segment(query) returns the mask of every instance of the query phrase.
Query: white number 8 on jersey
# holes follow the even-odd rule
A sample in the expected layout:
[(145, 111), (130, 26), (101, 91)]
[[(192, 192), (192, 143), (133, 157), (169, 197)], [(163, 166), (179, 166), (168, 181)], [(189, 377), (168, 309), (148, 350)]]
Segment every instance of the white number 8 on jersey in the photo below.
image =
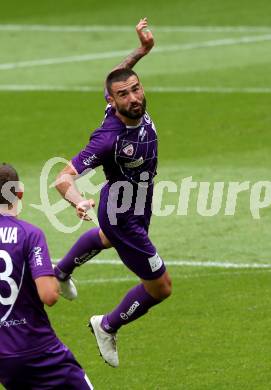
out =
[(8, 252), (4, 251), (5, 250), (0, 250), (0, 259), (3, 259), (5, 263), (6, 267), (5, 271), (0, 273), (0, 281), (4, 281), (7, 282), (10, 288), (10, 296), (8, 297), (3, 297), (0, 293), (0, 304), (5, 305), (13, 305), (17, 298), (19, 290), (17, 285), (14, 279), (13, 280), (10, 276), (12, 273), (13, 269), (13, 265), (12, 260)]

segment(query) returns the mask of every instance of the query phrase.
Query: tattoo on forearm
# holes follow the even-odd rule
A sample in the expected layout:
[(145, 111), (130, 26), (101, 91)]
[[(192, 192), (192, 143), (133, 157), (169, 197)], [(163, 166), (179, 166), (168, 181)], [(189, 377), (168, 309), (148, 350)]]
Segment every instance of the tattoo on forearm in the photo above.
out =
[(145, 55), (138, 49), (136, 49), (136, 50), (126, 57), (117, 67), (118, 68), (131, 68)]

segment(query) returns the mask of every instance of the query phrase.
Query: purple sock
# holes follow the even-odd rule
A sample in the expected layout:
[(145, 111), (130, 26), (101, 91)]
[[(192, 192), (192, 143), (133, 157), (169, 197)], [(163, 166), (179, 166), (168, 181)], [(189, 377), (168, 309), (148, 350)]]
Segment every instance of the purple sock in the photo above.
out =
[(147, 313), (148, 309), (160, 302), (152, 297), (145, 289), (143, 284), (140, 284), (131, 289), (126, 295), (120, 304), (110, 313), (104, 315), (101, 326), (105, 331), (110, 332), (116, 332), (121, 326), (133, 321)]
[(86, 262), (99, 253), (104, 247), (101, 241), (99, 234), (99, 228), (93, 228), (82, 235), (60, 262), (57, 263), (57, 267), (55, 269), (55, 274), (58, 279), (64, 279), (68, 277), (73, 271), (76, 266), (79, 266)]

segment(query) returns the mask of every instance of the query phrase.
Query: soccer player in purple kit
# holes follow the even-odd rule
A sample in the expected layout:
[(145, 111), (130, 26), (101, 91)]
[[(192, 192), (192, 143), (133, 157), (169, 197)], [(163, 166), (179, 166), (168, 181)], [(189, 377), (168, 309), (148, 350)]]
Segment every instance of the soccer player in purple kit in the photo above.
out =
[(79, 217), (89, 220), (87, 212), (94, 204), (94, 200), (84, 200), (76, 187), (75, 180), (84, 171), (102, 165), (107, 181), (101, 192), (98, 213), (100, 228), (94, 228), (83, 234), (67, 254), (57, 265), (55, 272), (62, 285), (67, 298), (71, 299), (76, 296), (76, 291), (70, 277), (75, 267), (89, 260), (103, 249), (114, 246), (124, 264), (140, 278), (141, 283), (131, 289), (115, 309), (104, 315), (95, 315), (90, 318), (90, 326), (95, 336), (101, 355), (106, 362), (115, 368), (120, 364), (116, 344), (116, 334), (120, 327), (146, 314), (149, 309), (171, 295), (171, 281), (163, 261), (148, 236), (153, 192), (153, 179), (156, 174), (157, 160), (157, 136), (154, 124), (145, 110), (146, 102), (143, 88), (137, 75), (132, 69), (136, 62), (150, 51), (154, 44), (153, 35), (148, 29), (147, 19), (143, 18), (137, 26), (137, 32), (142, 45), (137, 49), (107, 76), (106, 85), (108, 105), (105, 112), (105, 117), (100, 127), (93, 132), (87, 145), (58, 175), (57, 188), (61, 195), (74, 206)]
[(0, 382), (9, 390), (79, 390), (94, 389), (85, 373), (70, 351), (57, 337), (51, 326), (47, 315), (44, 309), (44, 304), (51, 306), (57, 302), (59, 295), (59, 284), (54, 274), (45, 237), (42, 231), (35, 226), (17, 218), (18, 200), (22, 198), (23, 193), (19, 186), (19, 179), (16, 170), (8, 164), (0, 164), (0, 341)]

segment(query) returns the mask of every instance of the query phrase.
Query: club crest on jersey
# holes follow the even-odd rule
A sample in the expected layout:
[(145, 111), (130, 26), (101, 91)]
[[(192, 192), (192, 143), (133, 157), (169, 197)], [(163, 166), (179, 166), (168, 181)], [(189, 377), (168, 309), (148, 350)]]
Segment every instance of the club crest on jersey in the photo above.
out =
[(134, 148), (132, 144), (131, 144), (127, 145), (127, 146), (123, 148), (123, 153), (127, 155), (128, 156), (132, 156), (134, 152)]

